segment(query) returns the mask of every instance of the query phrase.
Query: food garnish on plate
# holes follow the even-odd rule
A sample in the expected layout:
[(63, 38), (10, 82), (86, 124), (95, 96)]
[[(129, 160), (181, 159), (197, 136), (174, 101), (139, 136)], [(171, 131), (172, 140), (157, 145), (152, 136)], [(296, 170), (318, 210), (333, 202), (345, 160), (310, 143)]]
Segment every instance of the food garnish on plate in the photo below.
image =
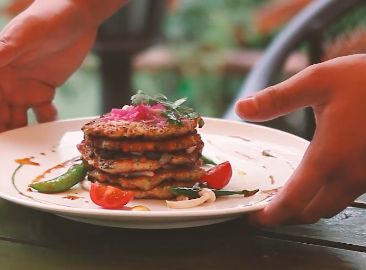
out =
[[(214, 164), (209, 158), (202, 156), (204, 144), (197, 129), (204, 125), (203, 119), (191, 108), (181, 105), (186, 101), (186, 97), (171, 103), (162, 93), (152, 97), (140, 91), (131, 98), (131, 105), (126, 105), (119, 109), (113, 109), (108, 113), (87, 123), (81, 128), (84, 134), (84, 138), (77, 146), (82, 158), (82, 164), (86, 171), (87, 178), (90, 183), (90, 197), (93, 202), (105, 208), (113, 209), (122, 207), (134, 198), (141, 199), (156, 199), (167, 200), (168, 207), (179, 208), (193, 207), (206, 202), (213, 202), (216, 197), (215, 192), (207, 188), (221, 189), (229, 182), (232, 175), (231, 163)], [(203, 163), (213, 166), (208, 171), (202, 167)], [(181, 198), (182, 194), (186, 200), (172, 202), (173, 199)], [(246, 194), (233, 191), (233, 194)], [(196, 184), (204, 182), (205, 186)], [(84, 181), (81, 186), (87, 186)], [(195, 194), (193, 197), (186, 194)], [(191, 193), (186, 192), (191, 188)], [(40, 185), (48, 183), (36, 183)]]
[(133, 193), (135, 198), (172, 199), (176, 196), (167, 188), (170, 186), (191, 187), (201, 178), (205, 175), (205, 171), (202, 167), (201, 155), (203, 147), (203, 142), (195, 127), (204, 125), (202, 118), (190, 108), (181, 105), (186, 99), (170, 102), (162, 95), (151, 97), (140, 91), (131, 98), (132, 105), (127, 105), (120, 109), (114, 109), (109, 113), (104, 115), (85, 124), (82, 128), (85, 138), (77, 147), (80, 152), (87, 171), (87, 178), (93, 182), (111, 185)]

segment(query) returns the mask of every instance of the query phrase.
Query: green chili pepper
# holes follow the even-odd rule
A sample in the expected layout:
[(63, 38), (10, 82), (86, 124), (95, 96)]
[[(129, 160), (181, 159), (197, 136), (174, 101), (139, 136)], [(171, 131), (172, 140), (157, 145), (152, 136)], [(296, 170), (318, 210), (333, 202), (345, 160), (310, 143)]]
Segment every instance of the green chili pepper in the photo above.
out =
[[(203, 189), (197, 188), (178, 187), (174, 187), (170, 186), (168, 187), (171, 192), (176, 195), (182, 195), (192, 199), (200, 197), (199, 192)], [(234, 195), (244, 195), (244, 197), (248, 197), (253, 195), (257, 193), (260, 189), (252, 190), (228, 190), (210, 189), (215, 193), (216, 197)]]
[(203, 165), (216, 165), (218, 164), (214, 162), (214, 161), (207, 157), (203, 155), (201, 155), (201, 157), (203, 161)]
[(33, 188), (42, 193), (56, 193), (63, 192), (68, 190), (75, 185), (80, 182), (84, 179), (86, 175), (86, 171), (85, 167), (81, 164), (80, 164), (72, 166), (66, 173), (53, 179), (42, 182), (35, 183), (29, 184), (29, 187)]

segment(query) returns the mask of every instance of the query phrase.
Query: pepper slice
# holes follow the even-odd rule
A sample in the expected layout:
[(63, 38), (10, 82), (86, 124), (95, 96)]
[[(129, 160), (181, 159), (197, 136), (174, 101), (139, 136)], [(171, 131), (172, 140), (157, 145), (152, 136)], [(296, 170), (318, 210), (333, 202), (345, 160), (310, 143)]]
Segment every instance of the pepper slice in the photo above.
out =
[[(199, 192), (203, 190), (199, 188), (178, 187), (168, 186), (169, 190), (174, 194), (178, 196), (181, 195), (185, 196), (191, 199), (197, 198), (200, 197)], [(210, 189), (215, 193), (216, 197), (234, 195), (244, 195), (244, 197), (248, 197), (253, 195), (260, 191), (258, 190), (260, 189), (252, 190), (226, 190)]]
[(58, 193), (66, 191), (84, 179), (86, 175), (86, 171), (85, 167), (81, 164), (76, 164), (78, 165), (73, 165), (66, 173), (53, 179), (41, 182), (29, 184), (28, 186), (42, 193)]
[(208, 157), (204, 155), (201, 155), (201, 157), (203, 161), (203, 165), (217, 165), (217, 163), (213, 161), (213, 160)]

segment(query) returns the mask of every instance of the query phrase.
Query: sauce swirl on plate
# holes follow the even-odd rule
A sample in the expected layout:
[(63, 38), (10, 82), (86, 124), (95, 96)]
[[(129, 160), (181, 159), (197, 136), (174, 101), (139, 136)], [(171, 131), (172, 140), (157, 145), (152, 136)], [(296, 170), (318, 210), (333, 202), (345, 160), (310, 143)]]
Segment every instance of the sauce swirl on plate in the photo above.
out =
[(21, 165), (29, 165), (40, 166), (40, 164), (36, 162), (31, 161), (31, 159), (34, 159), (34, 157), (32, 156), (28, 158), (18, 159), (16, 159), (15, 162)]

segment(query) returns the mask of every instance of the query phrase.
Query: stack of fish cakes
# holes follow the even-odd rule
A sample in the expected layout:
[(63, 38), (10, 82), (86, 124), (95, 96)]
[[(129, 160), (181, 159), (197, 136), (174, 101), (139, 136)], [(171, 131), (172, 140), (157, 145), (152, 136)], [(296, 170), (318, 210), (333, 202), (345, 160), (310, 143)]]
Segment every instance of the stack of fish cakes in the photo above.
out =
[(77, 147), (82, 156), (90, 181), (116, 186), (123, 190), (134, 192), (135, 198), (173, 199), (174, 195), (169, 191), (168, 186), (192, 187), (205, 174), (205, 170), (201, 168), (202, 164), (201, 154), (204, 145), (196, 129), (201, 118), (183, 119), (180, 125), (149, 123), (138, 121), (128, 121), (121, 119), (110, 119), (107, 114), (86, 124), (82, 128), (84, 135), (84, 139)]

